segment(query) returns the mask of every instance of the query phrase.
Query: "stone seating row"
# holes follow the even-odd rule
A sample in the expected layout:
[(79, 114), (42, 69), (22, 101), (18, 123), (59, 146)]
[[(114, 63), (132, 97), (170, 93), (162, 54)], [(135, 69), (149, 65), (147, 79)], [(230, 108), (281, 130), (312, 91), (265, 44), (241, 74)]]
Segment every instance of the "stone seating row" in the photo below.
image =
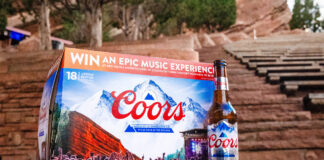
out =
[(308, 95), (304, 97), (304, 105), (305, 109), (309, 110), (313, 112), (323, 112), (324, 110), (323, 111), (324, 105), (324, 93), (309, 93)]
[(266, 80), (271, 84), (280, 84), (281, 91), (289, 95), (295, 95), (299, 91), (309, 91), (324, 90), (324, 52), (320, 52), (323, 50), (315, 48), (308, 50), (301, 50), (289, 51), (285, 50), (279, 51), (278, 50), (250, 51), (248, 52), (244, 50), (241, 53), (238, 49), (236, 52), (231, 52), (235, 57), (236, 59), (240, 60), (242, 64), (246, 64), (249, 70), (250, 69), (256, 70), (256, 74), (259, 76), (266, 76)]

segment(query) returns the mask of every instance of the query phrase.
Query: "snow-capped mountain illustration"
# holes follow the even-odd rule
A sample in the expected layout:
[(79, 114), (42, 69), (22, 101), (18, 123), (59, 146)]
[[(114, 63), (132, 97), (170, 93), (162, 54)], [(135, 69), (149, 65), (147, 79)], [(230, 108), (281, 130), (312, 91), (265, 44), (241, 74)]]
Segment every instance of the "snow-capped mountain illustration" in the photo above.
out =
[[(207, 112), (201, 105), (189, 97), (184, 100), (175, 100), (162, 90), (162, 88), (157, 83), (152, 80), (148, 80), (135, 86), (133, 90), (136, 94), (136, 100), (132, 105), (127, 105), (122, 102), (119, 107), (119, 111), (124, 114), (129, 112), (137, 101), (144, 101), (149, 105), (159, 101), (162, 105), (167, 101), (173, 108), (182, 101), (183, 110), (185, 117), (180, 121), (176, 121), (173, 119), (166, 121), (163, 118), (164, 109), (156, 120), (149, 120), (147, 116), (147, 110), (143, 117), (137, 120), (135, 120), (130, 116), (124, 119), (117, 119), (112, 115), (111, 110), (114, 99), (111, 95), (111, 93), (105, 90), (101, 90), (86, 100), (71, 107), (70, 110), (79, 112), (92, 120), (106, 130), (120, 139), (125, 147), (137, 155), (145, 155), (145, 157), (155, 157), (162, 154), (164, 152), (167, 154), (173, 153), (174, 151), (179, 150), (181, 145), (174, 145), (176, 144), (184, 144), (183, 138), (180, 132), (183, 131), (194, 128), (201, 128), (206, 116)], [(126, 133), (125, 130), (128, 126), (134, 124), (151, 124), (170, 127), (175, 133)], [(152, 152), (148, 153), (142, 148), (152, 148)], [(170, 146), (165, 150), (161, 151), (160, 146)], [(116, 96), (124, 91), (116, 91), (115, 97)], [(157, 144), (153, 143), (154, 141), (162, 143)], [(155, 114), (154, 109), (159, 109), (156, 106), (153, 110)], [(134, 95), (129, 95), (130, 99)], [(139, 113), (142, 107), (139, 107)], [(145, 134), (145, 138), (141, 137)], [(136, 147), (132, 144), (137, 144)]]
[(196, 102), (192, 99), (188, 97), (187, 97), (185, 101), (182, 103), (183, 109), (184, 107), (184, 112), (189, 112), (189, 111), (194, 113), (197, 118), (200, 122), (204, 121), (207, 114), (207, 111), (203, 108), (202, 107), (199, 103)]
[(144, 100), (145, 100), (148, 95), (152, 96), (152, 98), (156, 101), (160, 102), (164, 102), (168, 101), (171, 106), (174, 106), (178, 104), (173, 100), (173, 98), (169, 96), (152, 80), (149, 80), (135, 86), (135, 87), (133, 91), (135, 92), (139, 99)]
[(226, 131), (230, 133), (234, 131), (235, 130), (235, 126), (230, 124), (229, 123), (225, 121), (222, 121), (217, 125), (218, 126), (211, 130), (221, 132), (223, 131)]

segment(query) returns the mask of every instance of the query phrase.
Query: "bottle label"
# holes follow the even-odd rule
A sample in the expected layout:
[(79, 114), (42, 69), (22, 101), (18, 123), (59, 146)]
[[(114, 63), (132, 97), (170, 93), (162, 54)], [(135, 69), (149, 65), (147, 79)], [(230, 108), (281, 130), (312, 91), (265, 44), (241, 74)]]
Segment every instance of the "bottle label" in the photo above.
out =
[(215, 79), (214, 77), (215, 86), (215, 90), (229, 90), (228, 83), (228, 79), (225, 77), (216, 77)]
[(208, 125), (208, 154), (209, 160), (238, 160), (238, 137), (237, 122), (233, 125), (227, 122), (229, 121), (226, 120), (221, 120), (216, 124), (212, 124)]

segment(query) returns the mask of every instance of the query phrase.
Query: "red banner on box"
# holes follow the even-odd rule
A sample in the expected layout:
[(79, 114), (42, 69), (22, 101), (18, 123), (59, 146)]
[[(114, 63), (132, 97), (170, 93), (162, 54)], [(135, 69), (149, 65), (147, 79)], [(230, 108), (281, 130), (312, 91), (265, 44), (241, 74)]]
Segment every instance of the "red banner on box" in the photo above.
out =
[(206, 80), (213, 80), (213, 65), (211, 64), (186, 61), (174, 60), (169, 59), (139, 56), (132, 55), (111, 53), (95, 51), (75, 49), (71, 48), (65, 48), (62, 66), (62, 68), (82, 69), (91, 70), (126, 73), (137, 74), (151, 75), (156, 76), (163, 76), (181, 78), (195, 79)]

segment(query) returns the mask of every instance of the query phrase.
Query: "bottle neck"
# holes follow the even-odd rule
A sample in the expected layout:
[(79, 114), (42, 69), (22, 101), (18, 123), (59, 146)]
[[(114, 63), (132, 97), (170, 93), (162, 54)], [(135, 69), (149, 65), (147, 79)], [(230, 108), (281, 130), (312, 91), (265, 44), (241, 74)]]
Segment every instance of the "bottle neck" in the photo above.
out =
[(215, 87), (215, 91), (214, 98), (215, 102), (221, 104), (226, 103), (229, 101), (228, 94), (229, 87), (228, 86), (228, 81), (227, 77), (226, 66), (224, 65), (216, 65), (214, 69), (215, 69), (214, 76)]

